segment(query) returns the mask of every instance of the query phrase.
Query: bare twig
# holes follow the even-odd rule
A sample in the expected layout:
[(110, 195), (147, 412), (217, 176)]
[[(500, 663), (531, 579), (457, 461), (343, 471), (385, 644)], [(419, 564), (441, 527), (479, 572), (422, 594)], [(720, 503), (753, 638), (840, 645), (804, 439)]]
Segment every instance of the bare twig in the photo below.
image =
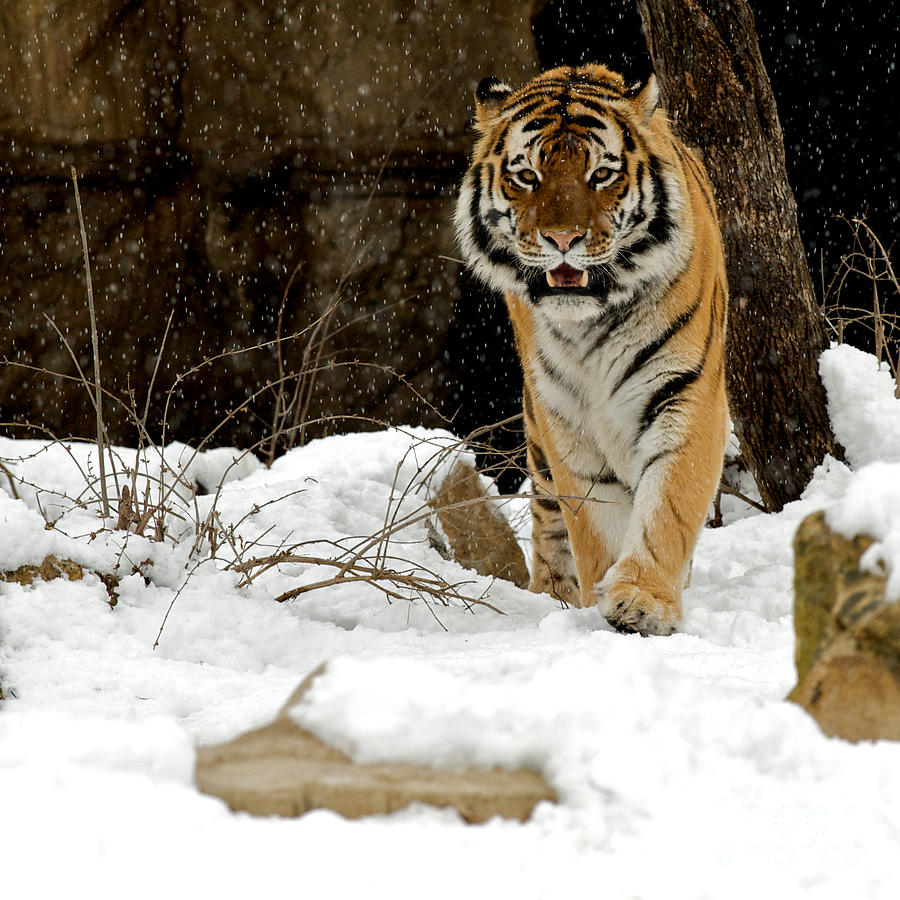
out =
[(719, 485), (719, 492), (733, 496), (741, 500), (741, 501), (763, 513), (770, 511), (764, 506), (732, 486), (722, 479)]
[(9, 482), (11, 494), (14, 499), (21, 499), (16, 488), (13, 474), (7, 466), (0, 461), (0, 469), (6, 476)]

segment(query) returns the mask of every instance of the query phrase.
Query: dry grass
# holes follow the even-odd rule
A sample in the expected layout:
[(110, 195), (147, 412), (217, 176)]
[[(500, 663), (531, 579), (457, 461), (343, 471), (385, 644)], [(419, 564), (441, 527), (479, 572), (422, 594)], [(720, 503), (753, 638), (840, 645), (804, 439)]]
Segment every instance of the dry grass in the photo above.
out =
[(851, 250), (841, 258), (838, 268), (827, 287), (823, 286), (823, 309), (826, 322), (836, 341), (842, 344), (849, 329), (857, 329), (871, 338), (875, 358), (888, 365), (895, 381), (895, 396), (900, 397), (900, 311), (900, 285), (891, 260), (891, 247), (886, 247), (864, 219), (839, 217), (851, 229)]

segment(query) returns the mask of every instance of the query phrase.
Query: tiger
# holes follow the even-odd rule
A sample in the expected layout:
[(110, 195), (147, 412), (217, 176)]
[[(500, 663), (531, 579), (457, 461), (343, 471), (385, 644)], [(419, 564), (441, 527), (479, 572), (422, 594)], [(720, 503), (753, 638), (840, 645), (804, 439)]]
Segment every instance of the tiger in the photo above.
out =
[(681, 626), (683, 588), (696, 542), (719, 484), (730, 425), (725, 389), (724, 354), (728, 293), (721, 236), (710, 182), (699, 158), (673, 135), (654, 76), (633, 87), (602, 64), (551, 68), (516, 90), (494, 77), (482, 79), (475, 92), (475, 145), (456, 200), (455, 226), (464, 262), (486, 286), (503, 293), (523, 374), (523, 411), (527, 468), (531, 480), (532, 552), (531, 591), (545, 592), (572, 607), (595, 607), (618, 632), (669, 635)]

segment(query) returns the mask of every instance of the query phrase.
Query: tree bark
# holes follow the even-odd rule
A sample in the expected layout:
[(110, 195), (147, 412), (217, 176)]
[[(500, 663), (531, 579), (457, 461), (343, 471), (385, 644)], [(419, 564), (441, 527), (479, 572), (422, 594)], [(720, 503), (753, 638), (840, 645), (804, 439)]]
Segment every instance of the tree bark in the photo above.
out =
[(797, 225), (795, 200), (787, 180), (782, 133), (774, 100), (758, 46), (753, 17), (746, 0), (637, 0), (648, 47), (659, 80), (664, 104), (681, 139), (701, 153), (713, 184), (724, 243), (730, 292), (727, 384), (731, 413), (744, 456), (767, 507), (775, 510), (798, 498), (825, 454), (840, 455), (828, 421), (824, 390), (818, 374), (818, 357), (827, 345), (824, 323), (816, 300)]

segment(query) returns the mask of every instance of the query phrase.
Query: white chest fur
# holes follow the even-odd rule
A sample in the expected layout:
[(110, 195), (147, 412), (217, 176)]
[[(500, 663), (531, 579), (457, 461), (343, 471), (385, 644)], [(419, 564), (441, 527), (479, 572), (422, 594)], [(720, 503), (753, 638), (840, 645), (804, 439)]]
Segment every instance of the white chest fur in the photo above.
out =
[(644, 462), (669, 446), (665, 427), (643, 428), (649, 401), (671, 365), (664, 351), (658, 354), (634, 373), (627, 375), (652, 326), (651, 313), (629, 315), (625, 320), (608, 315), (582, 321), (564, 322), (549, 317), (536, 310), (534, 316), (536, 355), (528, 363), (539, 400), (558, 422), (556, 433), (563, 444), (558, 451), (567, 457), (567, 464), (574, 472), (597, 473), (608, 464), (625, 484), (633, 487), (639, 479)]

